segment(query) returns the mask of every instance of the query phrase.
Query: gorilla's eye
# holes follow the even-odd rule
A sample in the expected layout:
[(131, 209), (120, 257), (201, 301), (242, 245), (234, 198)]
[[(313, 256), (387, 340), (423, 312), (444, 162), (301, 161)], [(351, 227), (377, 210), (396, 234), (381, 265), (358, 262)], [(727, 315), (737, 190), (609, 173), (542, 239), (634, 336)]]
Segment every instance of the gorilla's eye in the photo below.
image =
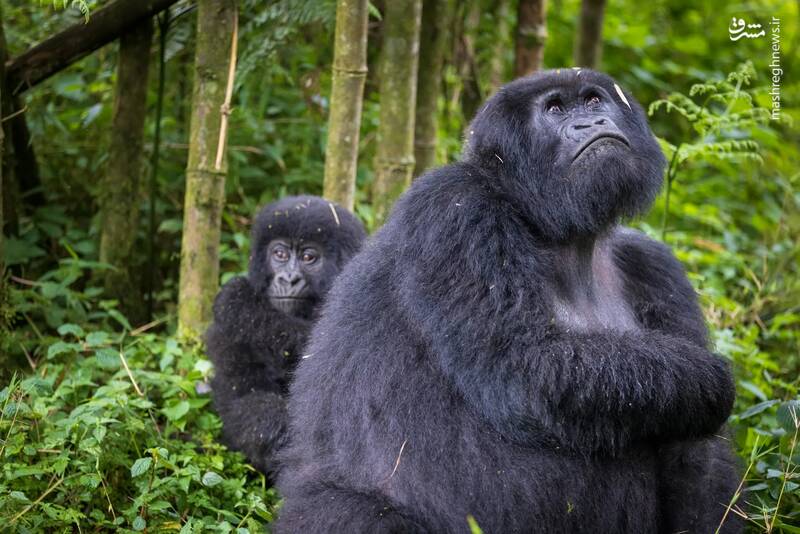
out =
[(563, 113), (564, 109), (563, 105), (560, 99), (555, 98), (548, 101), (545, 107), (547, 113)]
[(302, 261), (305, 263), (309, 264), (314, 263), (317, 259), (317, 255), (312, 251), (305, 251), (302, 256)]
[(594, 107), (600, 104), (601, 103), (601, 99), (599, 95), (595, 94), (591, 94), (586, 97), (585, 101), (585, 105), (588, 107)]
[(288, 253), (283, 247), (278, 247), (273, 250), (273, 256), (280, 261), (287, 261), (289, 256)]

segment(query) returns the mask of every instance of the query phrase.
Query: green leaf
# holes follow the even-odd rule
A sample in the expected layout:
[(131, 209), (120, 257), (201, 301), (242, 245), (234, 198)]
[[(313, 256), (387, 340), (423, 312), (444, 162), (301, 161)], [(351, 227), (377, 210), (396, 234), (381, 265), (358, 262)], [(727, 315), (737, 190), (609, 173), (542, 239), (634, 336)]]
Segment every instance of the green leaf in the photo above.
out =
[(62, 341), (58, 341), (49, 347), (47, 354), (48, 359), (64, 353), (77, 352), (80, 346), (72, 343), (67, 343)]
[(129, 322), (125, 316), (117, 310), (112, 308), (112, 309), (107, 310), (107, 313), (122, 326), (127, 330), (133, 330)]
[(135, 461), (131, 468), (131, 476), (134, 478), (139, 476), (143, 474), (148, 471), (152, 463), (152, 457), (146, 457), (144, 458), (140, 458)]
[(183, 224), (182, 219), (167, 219), (162, 222), (159, 226), (157, 233), (179, 233), (182, 229)]
[(57, 330), (62, 337), (66, 337), (68, 334), (72, 334), (75, 338), (82, 338), (84, 335), (84, 330), (80, 326), (75, 324), (68, 323), (60, 325)]
[(755, 396), (762, 401), (767, 401), (767, 395), (757, 386), (751, 382), (741, 380), (743, 381), (739, 381), (739, 385), (744, 389), (750, 392)]
[(176, 421), (180, 419), (187, 414), (190, 409), (190, 405), (188, 401), (184, 400), (169, 407), (164, 408), (162, 411), (167, 418), (171, 421)]
[(210, 373), (212, 368), (212, 364), (209, 360), (201, 359), (195, 362), (194, 369), (200, 372), (203, 377), (207, 377)]
[(106, 347), (97, 350), (95, 353), (98, 363), (103, 369), (115, 369), (120, 367), (121, 363), (118, 352), (116, 350)]
[(33, 244), (23, 240), (11, 237), (6, 237), (4, 244), (4, 256), (5, 262), (8, 266), (27, 263), (32, 259), (46, 255), (46, 252), (41, 248)]
[(90, 346), (96, 347), (97, 346), (101, 346), (107, 344), (110, 337), (108, 333), (103, 331), (98, 331), (89, 333), (86, 337), (86, 343)]
[(211, 487), (215, 486), (224, 480), (220, 475), (214, 472), (208, 471), (203, 475), (202, 479), (202, 483), (204, 486)]
[(134, 520), (132, 524), (132, 526), (133, 530), (137, 531), (141, 531), (145, 529), (147, 525), (146, 521), (143, 517), (139, 516), (137, 516)]
[(782, 403), (777, 410), (777, 418), (780, 425), (790, 434), (794, 434), (800, 426), (800, 399), (796, 400), (792, 400)]
[(752, 406), (740, 414), (739, 415), (739, 419), (745, 419), (752, 416), (762, 412), (771, 407), (778, 404), (779, 400), (769, 400), (757, 404)]

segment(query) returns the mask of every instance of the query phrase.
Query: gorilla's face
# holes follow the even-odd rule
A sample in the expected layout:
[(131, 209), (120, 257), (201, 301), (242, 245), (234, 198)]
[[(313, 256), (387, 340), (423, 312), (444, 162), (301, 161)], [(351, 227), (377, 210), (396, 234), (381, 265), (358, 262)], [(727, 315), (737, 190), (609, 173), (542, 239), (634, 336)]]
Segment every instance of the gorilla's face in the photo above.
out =
[(308, 317), (317, 301), (320, 293), (320, 279), (325, 270), (325, 259), (322, 247), (318, 243), (285, 238), (276, 238), (267, 245), (266, 259), (269, 264), (269, 271), (272, 277), (267, 292), (270, 303), (274, 308), (287, 314), (302, 317)]
[(658, 192), (665, 162), (640, 106), (609, 77), (586, 69), (564, 69), (557, 71), (548, 71), (515, 81), (501, 89), (481, 110), (471, 125), (466, 159), (499, 175), (500, 185), (520, 206), (542, 237), (555, 241), (565, 241), (580, 236), (597, 234), (620, 218), (634, 216), (648, 207)]
[(553, 145), (556, 158), (553, 164), (553, 177), (573, 181), (592, 174), (592, 169), (598, 166), (615, 165), (617, 160), (629, 159), (632, 155), (629, 139), (616, 123), (625, 124), (619, 108), (602, 87), (592, 84), (585, 84), (580, 87), (580, 91), (553, 90), (537, 97), (531, 120), (531, 124), (534, 146)]

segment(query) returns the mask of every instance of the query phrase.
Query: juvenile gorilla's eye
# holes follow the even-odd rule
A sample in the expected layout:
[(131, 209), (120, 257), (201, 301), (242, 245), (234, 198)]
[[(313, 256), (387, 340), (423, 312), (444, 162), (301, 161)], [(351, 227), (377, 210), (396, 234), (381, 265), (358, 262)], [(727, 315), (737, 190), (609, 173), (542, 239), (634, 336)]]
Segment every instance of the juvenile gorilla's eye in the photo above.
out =
[(307, 251), (303, 253), (302, 260), (305, 263), (313, 263), (316, 261), (317, 257), (315, 253), (311, 251)]
[(277, 259), (281, 261), (285, 261), (288, 259), (288, 255), (287, 251), (282, 248), (278, 247), (273, 250), (273, 256)]
[(546, 109), (548, 113), (562, 113), (564, 110), (562, 102), (558, 99), (554, 99), (549, 101), (548, 101), (546, 105)]
[(585, 103), (587, 107), (593, 107), (598, 105), (601, 103), (601, 99), (598, 95), (594, 94), (590, 94), (590, 95), (586, 97)]

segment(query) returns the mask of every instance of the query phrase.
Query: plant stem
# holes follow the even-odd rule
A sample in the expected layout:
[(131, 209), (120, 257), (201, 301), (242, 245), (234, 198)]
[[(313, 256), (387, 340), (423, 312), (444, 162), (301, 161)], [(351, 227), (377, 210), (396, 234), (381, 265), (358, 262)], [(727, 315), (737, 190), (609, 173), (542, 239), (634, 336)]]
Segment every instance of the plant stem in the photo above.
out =
[(670, 202), (670, 198), (672, 183), (673, 182), (677, 166), (677, 158), (682, 144), (679, 144), (675, 149), (668, 168), (666, 177), (667, 179), (667, 183), (665, 195), (665, 202), (662, 220), (662, 224), (661, 237), (662, 241), (666, 241), (666, 232)]

